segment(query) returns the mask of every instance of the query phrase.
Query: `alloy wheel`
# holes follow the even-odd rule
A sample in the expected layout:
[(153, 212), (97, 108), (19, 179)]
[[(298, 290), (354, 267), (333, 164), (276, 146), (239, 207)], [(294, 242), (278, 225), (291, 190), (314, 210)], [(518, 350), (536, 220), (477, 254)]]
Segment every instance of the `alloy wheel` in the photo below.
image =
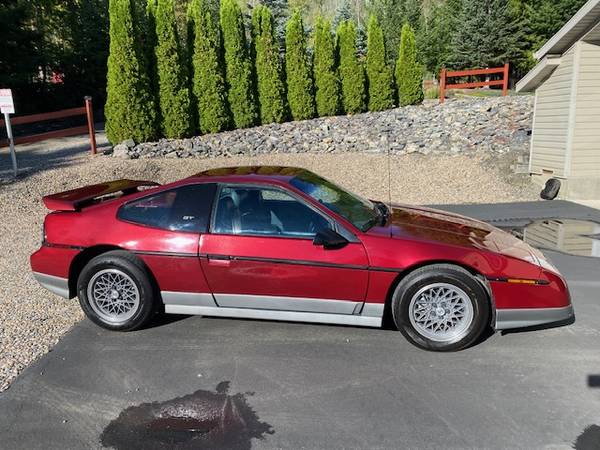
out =
[(411, 299), (409, 306), (409, 318), (412, 325), (417, 332), (428, 339), (438, 342), (456, 342), (466, 335), (474, 318), (474, 311), (472, 303), (468, 295), (461, 289), (454, 285), (447, 283), (435, 283), (424, 286), (415, 293)]
[(105, 269), (99, 271), (90, 279), (87, 289), (87, 295), (90, 305), (96, 314), (104, 321), (113, 325), (118, 325), (127, 321), (136, 314), (140, 304), (140, 296), (138, 287), (131, 277), (124, 272), (118, 269)]

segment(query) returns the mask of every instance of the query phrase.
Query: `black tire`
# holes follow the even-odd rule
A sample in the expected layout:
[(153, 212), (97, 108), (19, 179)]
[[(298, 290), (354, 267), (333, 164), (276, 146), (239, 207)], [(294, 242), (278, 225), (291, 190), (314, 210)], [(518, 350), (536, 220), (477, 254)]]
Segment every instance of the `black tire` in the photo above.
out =
[[(435, 264), (416, 269), (403, 278), (395, 289), (392, 299), (392, 312), (395, 325), (410, 342), (416, 346), (425, 350), (445, 352), (461, 350), (470, 346), (480, 337), (489, 324), (490, 310), (487, 292), (478, 280), (466, 270), (461, 267), (449, 264)], [(467, 296), (472, 309), (472, 318), (463, 322), (461, 333), (454, 338), (441, 341), (431, 339), (411, 323), (410, 315), (411, 301), (418, 298), (419, 291), (426, 289), (430, 286), (441, 286), (452, 285)]]
[[(157, 310), (158, 298), (149, 273), (145, 266), (136, 256), (125, 251), (111, 251), (97, 256), (88, 262), (79, 275), (77, 283), (78, 298), (83, 311), (90, 320), (101, 327), (115, 331), (131, 331), (143, 327), (152, 317)], [(112, 322), (104, 318), (98, 311), (99, 307), (88, 295), (88, 288), (96, 275), (108, 270), (118, 274), (125, 274), (134, 284), (137, 291), (139, 300), (137, 305), (130, 310), (131, 317), (121, 320), (116, 319)]]

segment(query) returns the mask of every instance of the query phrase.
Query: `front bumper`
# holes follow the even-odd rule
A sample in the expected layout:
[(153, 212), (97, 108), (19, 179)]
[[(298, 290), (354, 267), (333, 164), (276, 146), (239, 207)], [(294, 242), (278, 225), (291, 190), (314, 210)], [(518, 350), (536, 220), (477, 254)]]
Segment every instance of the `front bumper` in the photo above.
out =
[(568, 304), (568, 306), (555, 308), (534, 308), (512, 309), (498, 309), (496, 312), (496, 317), (495, 330), (501, 330), (534, 327), (548, 324), (565, 325), (574, 322), (575, 318), (573, 306)]
[(39, 282), (41, 286), (50, 291), (62, 297), (69, 299), (70, 297), (70, 293), (68, 279), (46, 274), (41, 273), (37, 272), (33, 272), (34, 278)]

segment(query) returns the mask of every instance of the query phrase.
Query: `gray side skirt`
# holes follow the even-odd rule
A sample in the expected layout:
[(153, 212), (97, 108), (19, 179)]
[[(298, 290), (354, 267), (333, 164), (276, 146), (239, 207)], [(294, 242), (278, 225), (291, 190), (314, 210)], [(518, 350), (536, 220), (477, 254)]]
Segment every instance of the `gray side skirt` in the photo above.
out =
[(324, 323), (338, 324), (373, 327), (381, 327), (384, 305), (338, 300), (286, 297), (222, 294), (194, 293), (168, 292), (162, 291), (162, 295), (166, 313), (256, 319)]
[(328, 299), (305, 298), (274, 296), (243, 295), (239, 294), (219, 294), (215, 293), (214, 297), (218, 306), (229, 308), (233, 308), (279, 310), (302, 312), (309, 312), (339, 314), (353, 314), (364, 302), (360, 302)]

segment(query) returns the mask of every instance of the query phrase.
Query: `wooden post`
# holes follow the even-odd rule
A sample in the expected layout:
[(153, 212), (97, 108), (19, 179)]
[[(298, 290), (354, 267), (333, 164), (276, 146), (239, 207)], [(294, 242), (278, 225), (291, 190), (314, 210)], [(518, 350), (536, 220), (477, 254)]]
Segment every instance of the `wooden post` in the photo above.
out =
[(503, 79), (503, 96), (506, 96), (508, 92), (509, 71), (509, 65), (507, 62), (504, 66)]
[(90, 137), (91, 151), (92, 154), (96, 154), (97, 152), (94, 123), (92, 104), (92, 98), (93, 97), (89, 96), (84, 97), (88, 127), (88, 132)]
[(441, 69), (440, 78), (440, 104), (444, 103), (445, 99), (446, 76), (446, 68)]

